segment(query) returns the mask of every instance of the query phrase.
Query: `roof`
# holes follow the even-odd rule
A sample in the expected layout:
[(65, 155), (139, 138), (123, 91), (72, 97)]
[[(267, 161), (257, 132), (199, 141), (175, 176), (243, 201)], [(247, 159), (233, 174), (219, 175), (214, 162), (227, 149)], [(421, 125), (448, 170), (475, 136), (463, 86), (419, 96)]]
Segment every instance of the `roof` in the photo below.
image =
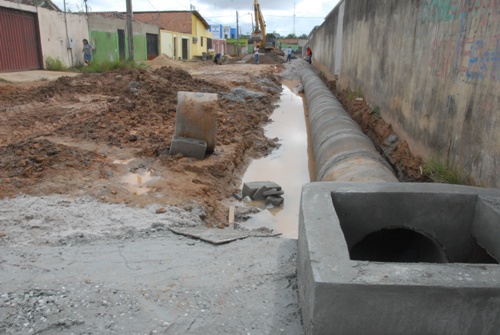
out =
[(119, 12), (113, 11), (115, 12), (89, 12), (89, 15), (97, 15), (102, 16), (108, 18), (120, 19), (125, 20), (126, 18), (126, 14)]
[(61, 12), (61, 9), (56, 6), (51, 0), (6, 0), (4, 1), (13, 2), (19, 4), (32, 6), (35, 7), (41, 7), (46, 9), (53, 10)]
[(207, 22), (201, 15), (198, 11), (193, 11), (193, 14), (204, 24), (205, 28), (209, 29), (210, 27), (210, 26)]

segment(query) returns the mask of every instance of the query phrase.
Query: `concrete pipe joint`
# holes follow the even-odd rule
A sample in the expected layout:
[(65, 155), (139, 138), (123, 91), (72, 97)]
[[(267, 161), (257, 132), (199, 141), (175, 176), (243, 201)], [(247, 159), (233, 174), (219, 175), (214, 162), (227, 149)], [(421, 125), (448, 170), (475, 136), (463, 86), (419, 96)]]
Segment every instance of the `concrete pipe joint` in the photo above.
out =
[(304, 69), (301, 75), (303, 85), (309, 111), (309, 117), (310, 133), (314, 157), (317, 181), (345, 181), (394, 182), (398, 181), (390, 165), (382, 158), (369, 138), (363, 133), (361, 129), (345, 110), (342, 105), (322, 81), (316, 73), (309, 69)]

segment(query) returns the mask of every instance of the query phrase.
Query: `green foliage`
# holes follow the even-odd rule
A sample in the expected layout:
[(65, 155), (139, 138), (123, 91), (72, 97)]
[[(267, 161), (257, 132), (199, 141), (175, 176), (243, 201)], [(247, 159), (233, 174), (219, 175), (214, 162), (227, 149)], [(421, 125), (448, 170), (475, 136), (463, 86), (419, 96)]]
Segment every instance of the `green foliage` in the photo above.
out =
[(120, 69), (133, 69), (144, 68), (146, 65), (139, 64), (133, 61), (104, 61), (100, 62), (91, 62), (90, 65), (77, 68), (74, 68), (75, 71), (85, 73), (102, 73)]
[[(238, 39), (233, 39), (230, 38), (226, 39), (226, 44), (232, 44), (237, 45), (238, 43)], [(248, 40), (241, 37), (240, 37), (239, 41), (239, 45), (242, 46), (246, 46), (248, 44)]]
[(302, 39), (308, 39), (308, 35), (306, 35), (305, 33), (301, 35), (297, 38)]
[(45, 60), (45, 69), (51, 71), (67, 71), (68, 69), (59, 58), (53, 58), (49, 56)]
[(376, 106), (372, 109), (371, 113), (375, 118), (379, 119), (381, 118), (380, 109), (378, 106)]
[(46, 77), (42, 77), (38, 80), (41, 81), (48, 81), (48, 78)]
[(459, 170), (452, 166), (451, 166), (449, 162), (443, 162), (440, 158), (434, 157), (424, 164), (423, 168), (424, 174), (432, 180), (432, 181), (440, 183), (457, 184), (463, 185), (468, 184), (467, 179)]
[(357, 98), (361, 98), (363, 97), (363, 93), (361, 89), (361, 88), (358, 87), (356, 90), (357, 91), (348, 91), (347, 96), (348, 99), (351, 100), (351, 101), (356, 99)]
[(1, 77), (0, 78), (0, 83), (9, 83), (9, 81)]

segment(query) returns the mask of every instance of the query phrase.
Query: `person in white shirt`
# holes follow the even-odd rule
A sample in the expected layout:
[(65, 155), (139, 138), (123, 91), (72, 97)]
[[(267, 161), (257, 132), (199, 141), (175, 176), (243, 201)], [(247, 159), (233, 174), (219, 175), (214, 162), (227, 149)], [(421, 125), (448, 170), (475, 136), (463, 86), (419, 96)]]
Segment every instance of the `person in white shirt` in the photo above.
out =
[(291, 60), (292, 53), (292, 49), (289, 47), (286, 49), (287, 53), (287, 62), (290, 62)]

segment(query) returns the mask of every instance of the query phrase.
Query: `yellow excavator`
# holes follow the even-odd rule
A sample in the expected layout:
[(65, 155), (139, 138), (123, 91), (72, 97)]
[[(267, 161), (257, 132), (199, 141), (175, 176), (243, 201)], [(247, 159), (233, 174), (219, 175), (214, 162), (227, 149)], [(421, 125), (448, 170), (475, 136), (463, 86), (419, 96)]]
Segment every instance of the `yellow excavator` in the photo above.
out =
[(273, 50), (278, 51), (279, 49), (276, 44), (276, 37), (272, 34), (266, 34), (266, 25), (259, 5), (258, 0), (254, 0), (254, 5), (255, 25), (254, 29), (252, 33), (252, 41), (254, 42), (254, 46), (257, 45), (262, 50), (263, 48), (265, 52), (269, 52)]

